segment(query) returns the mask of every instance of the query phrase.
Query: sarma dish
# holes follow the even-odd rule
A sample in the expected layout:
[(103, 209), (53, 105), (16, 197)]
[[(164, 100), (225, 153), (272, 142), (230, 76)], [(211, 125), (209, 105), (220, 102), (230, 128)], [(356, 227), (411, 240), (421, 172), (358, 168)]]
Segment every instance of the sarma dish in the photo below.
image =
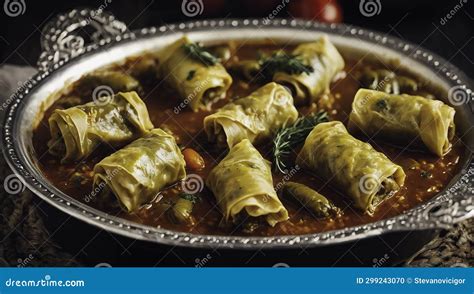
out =
[(251, 93), (249, 96), (235, 100), (221, 108), (215, 113), (208, 116), (204, 119), (204, 128), (210, 141), (215, 142), (221, 146), (227, 146), (230, 148), (244, 139), (248, 139), (253, 144), (257, 144), (262, 141), (271, 139), (275, 132), (287, 124), (293, 123), (298, 118), (298, 112), (293, 103), (293, 99), (290, 93), (282, 86), (272, 82)]
[[(134, 92), (117, 94), (106, 104), (91, 102), (91, 95), (98, 83), (88, 80), (98, 74), (89, 71), (65, 90), (45, 112), (33, 133), (32, 145), (42, 173), (56, 188), (80, 202), (123, 220), (173, 232), (185, 232), (193, 235), (248, 236), (263, 237), (287, 235), (292, 236), (338, 230), (371, 223), (400, 215), (428, 201), (448, 186), (454, 174), (461, 170), (465, 145), (452, 128), (447, 136), (454, 135), (442, 158), (425, 148), (414, 149), (401, 142), (391, 130), (381, 137), (346, 129), (342, 122), (347, 122), (361, 84), (359, 75), (343, 74), (351, 71), (376, 73), (367, 79), (382, 79), (390, 72), (391, 86), (383, 91), (435, 98), (421, 104), (435, 106), (445, 94), (405, 69), (388, 66), (375, 60), (365, 59), (349, 50), (334, 46), (327, 37), (307, 39), (303, 42), (284, 45), (275, 41), (242, 42), (238, 41), (196, 44), (178, 35), (156, 52), (128, 58), (120, 64), (98, 69), (99, 73), (109, 72), (128, 73), (136, 81), (127, 86), (139, 89), (142, 100)], [(264, 78), (252, 78), (258, 72), (267, 71), (262, 66), (282, 61), (294, 62), (314, 71), (298, 75), (278, 71)], [(248, 69), (247, 76), (235, 70), (234, 65), (257, 60)], [(370, 113), (360, 118), (372, 127), (378, 125)], [(411, 79), (416, 87), (402, 87), (402, 77)], [(417, 97), (405, 106), (420, 120), (410, 103), (419, 103)], [(101, 80), (114, 90), (122, 84)], [(331, 97), (331, 103), (320, 103), (326, 95)], [(263, 56), (263, 62), (255, 58), (257, 53)], [(354, 112), (365, 110), (354, 105)], [(275, 79), (286, 75), (285, 82)], [(52, 133), (47, 121), (52, 121)]]
[(105, 143), (113, 147), (117, 147), (128, 143), (140, 136), (153, 127), (147, 108), (136, 92), (129, 92), (125, 93), (119, 93), (110, 97), (104, 102), (95, 101), (65, 109), (56, 109), (48, 120), (50, 130), (51, 138), (47, 143), (50, 153), (61, 158), (61, 162), (74, 161), (80, 160), (90, 155), (101, 143)]
[(235, 222), (250, 217), (254, 218), (263, 217), (269, 225), (273, 227), (279, 222), (288, 220), (288, 212), (279, 199), (273, 186), (273, 183), (270, 163), (264, 159), (247, 138), (241, 141), (241, 142), (230, 148), (229, 152), (225, 158), (209, 173), (206, 184), (216, 197), (217, 203), (222, 208), (223, 216), (225, 221), (233, 220)]
[(108, 193), (113, 193), (116, 197), (121, 205), (126, 211), (131, 212), (135, 211), (142, 205), (151, 202), (159, 193), (164, 188), (182, 179), (186, 176), (185, 163), (183, 156), (173, 137), (161, 129), (153, 129), (142, 137), (134, 141), (128, 145), (105, 158), (95, 165), (93, 170), (94, 176), (94, 189), (99, 191), (99, 197), (106, 198)]
[(383, 92), (366, 89), (360, 89), (356, 94), (352, 105), (352, 109), (349, 126), (354, 129), (359, 129), (369, 136), (378, 135), (388, 138), (393, 141), (409, 144), (412, 142), (420, 141), (425, 145), (428, 150), (441, 157), (449, 151), (452, 145), (451, 142), (455, 133), (455, 126), (454, 121), (455, 109), (438, 100), (431, 100), (423, 97), (403, 94), (399, 95), (387, 94)]
[(377, 151), (369, 144), (361, 141), (349, 134), (342, 123), (337, 121), (318, 124), (309, 134), (297, 158), (297, 164), (311, 170), (320, 176), (328, 180), (332, 180), (338, 188), (348, 195), (354, 202), (354, 206), (372, 215), (376, 207), (399, 190), (404, 184), (406, 175), (402, 168), (389, 160), (384, 154)]
[(209, 110), (212, 104), (225, 97), (225, 93), (232, 83), (232, 78), (217, 58), (203, 48), (198, 44), (191, 42), (187, 37), (183, 37), (168, 48), (162, 58), (164, 62), (159, 65), (159, 69), (160, 77), (164, 79), (168, 84), (180, 94), (184, 108), (187, 104), (193, 111), (205, 110)]

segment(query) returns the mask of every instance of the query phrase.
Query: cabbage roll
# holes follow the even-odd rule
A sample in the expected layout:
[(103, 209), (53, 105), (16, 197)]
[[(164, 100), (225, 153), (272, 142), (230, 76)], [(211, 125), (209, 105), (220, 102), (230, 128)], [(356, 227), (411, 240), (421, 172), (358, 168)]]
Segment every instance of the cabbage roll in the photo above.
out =
[(313, 68), (309, 73), (305, 72), (295, 74), (290, 72), (280, 71), (276, 72), (273, 76), (273, 81), (286, 86), (293, 90), (295, 104), (300, 105), (309, 104), (316, 101), (318, 97), (328, 91), (332, 80), (336, 74), (344, 68), (344, 60), (334, 45), (329, 40), (326, 35), (314, 42), (302, 44), (298, 46), (293, 50), (292, 54), (305, 65)]
[(248, 139), (244, 139), (239, 143), (232, 147), (226, 157), (209, 173), (206, 184), (213, 193), (224, 215), (224, 220), (229, 220), (238, 221), (242, 213), (247, 216), (254, 217), (263, 217), (272, 227), (279, 222), (288, 220), (288, 212), (279, 200), (273, 185), (270, 163), (263, 158), (260, 153), (256, 150)]
[(398, 191), (405, 181), (405, 174), (402, 168), (389, 160), (384, 154), (377, 151), (369, 144), (356, 139), (349, 134), (343, 124), (338, 121), (317, 124), (306, 139), (303, 147), (297, 157), (297, 164), (312, 171), (317, 175), (327, 180), (332, 180), (336, 187), (353, 200), (355, 206), (369, 214), (373, 214), (377, 205)]
[(180, 151), (173, 136), (160, 129), (153, 129), (143, 136), (116, 152), (105, 158), (94, 166), (94, 189), (101, 191), (101, 195), (109, 193), (114, 194), (123, 208), (129, 212), (135, 211), (144, 204), (151, 202), (160, 191), (167, 186), (176, 182), (186, 177), (184, 158)]
[(148, 130), (153, 128), (146, 106), (136, 92), (119, 93), (110, 98), (107, 103), (101, 103), (91, 102), (66, 109), (55, 109), (48, 121), (49, 123), (51, 138), (48, 143), (49, 152), (54, 155), (62, 158), (61, 162), (76, 161), (82, 159), (90, 155), (99, 144), (104, 142), (113, 147), (118, 147), (126, 144), (141, 136)]
[(232, 83), (232, 79), (218, 59), (205, 50), (197, 44), (190, 41), (187, 37), (183, 37), (170, 46), (170, 47), (163, 56), (163, 62), (159, 69), (161, 77), (173, 88), (178, 92), (182, 99), (181, 107), (190, 106), (193, 111), (206, 110), (210, 110), (211, 105), (215, 102), (225, 97), (226, 92)]
[(204, 120), (204, 127), (208, 137), (211, 142), (216, 142), (220, 147), (227, 146), (230, 148), (244, 139), (248, 139), (253, 144), (257, 144), (262, 141), (270, 138), (281, 128), (287, 124), (293, 124), (298, 116), (298, 112), (293, 103), (293, 99), (290, 93), (282, 86), (272, 82), (258, 89), (246, 97), (238, 99), (226, 105), (213, 114), (208, 116)]
[(378, 91), (364, 89), (360, 89), (356, 94), (353, 102), (349, 125), (350, 129), (358, 128), (369, 136), (378, 135), (398, 141), (402, 141), (409, 143), (416, 141), (420, 141), (433, 153), (441, 157), (451, 149), (451, 145), (450, 141), (453, 137), (455, 132), (455, 126), (454, 122), (455, 110), (451, 107), (438, 100), (431, 100), (420, 96), (402, 95), (393, 95)]

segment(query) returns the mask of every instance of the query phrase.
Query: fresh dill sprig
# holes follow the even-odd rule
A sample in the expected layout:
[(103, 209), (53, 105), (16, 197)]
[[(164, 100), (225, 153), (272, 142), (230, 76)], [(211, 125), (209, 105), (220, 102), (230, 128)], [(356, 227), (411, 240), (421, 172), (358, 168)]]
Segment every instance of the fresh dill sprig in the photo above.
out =
[(309, 74), (314, 71), (313, 67), (309, 65), (305, 65), (298, 56), (288, 54), (284, 52), (277, 52), (268, 57), (262, 57), (259, 61), (261, 65), (263, 75), (267, 77), (271, 78), (275, 72), (284, 72), (290, 74), (299, 74), (304, 73)]
[(200, 196), (196, 194), (193, 194), (185, 193), (184, 192), (180, 194), (180, 198), (187, 200), (195, 204), (201, 201), (201, 197)]
[(326, 111), (319, 111), (321, 112), (298, 118), (295, 123), (290, 126), (281, 129), (274, 138), (273, 143), (273, 161), (275, 169), (283, 173), (287, 173), (287, 166), (285, 162), (286, 158), (294, 147), (303, 142), (311, 131), (317, 124), (328, 121), (328, 116)]
[(190, 54), (191, 58), (192, 58), (201, 62), (207, 66), (212, 66), (218, 63), (218, 59), (213, 55), (198, 44), (194, 43), (183, 44), (183, 49), (184, 49), (186, 53)]

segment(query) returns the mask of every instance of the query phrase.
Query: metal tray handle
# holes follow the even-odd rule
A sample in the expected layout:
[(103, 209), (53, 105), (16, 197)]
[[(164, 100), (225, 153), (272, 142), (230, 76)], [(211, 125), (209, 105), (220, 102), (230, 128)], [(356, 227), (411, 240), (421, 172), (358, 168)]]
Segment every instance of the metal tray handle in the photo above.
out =
[(83, 9), (75, 9), (63, 14), (58, 15), (46, 24), (42, 31), (41, 42), (41, 47), (43, 51), (40, 56), (37, 64), (39, 71), (46, 71), (50, 69), (52, 65), (61, 61), (65, 61), (80, 54), (89, 46), (97, 46), (103, 40), (112, 39), (127, 32), (130, 33), (125, 23), (118, 20), (111, 14), (105, 11), (101, 8), (95, 10), (93, 9), (85, 8)]

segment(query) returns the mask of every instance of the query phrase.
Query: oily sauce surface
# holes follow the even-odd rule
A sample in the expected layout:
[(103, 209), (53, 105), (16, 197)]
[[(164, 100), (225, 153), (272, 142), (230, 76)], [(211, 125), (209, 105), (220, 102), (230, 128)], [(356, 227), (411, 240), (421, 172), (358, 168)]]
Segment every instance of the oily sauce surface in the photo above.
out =
[[(59, 159), (48, 153), (47, 143), (50, 138), (48, 123), (48, 119), (54, 109), (62, 107), (61, 101), (72, 94), (82, 97), (80, 104), (91, 101), (91, 94), (85, 95), (83, 89), (72, 88), (71, 92), (61, 98), (45, 112), (44, 117), (33, 135), (34, 148), (41, 168), (45, 176), (59, 189), (82, 202), (123, 218), (147, 225), (198, 234), (239, 235), (265, 236), (307, 234), (343, 228), (372, 222), (397, 215), (431, 198), (445, 187), (460, 167), (460, 158), (464, 151), (464, 145), (456, 136), (453, 140), (453, 148), (445, 157), (439, 158), (431, 154), (423, 148), (415, 146), (398, 146), (379, 140), (371, 140), (358, 136), (361, 140), (369, 142), (375, 149), (387, 155), (389, 159), (403, 167), (407, 176), (405, 186), (391, 198), (379, 205), (374, 215), (370, 216), (354, 209), (351, 205), (351, 201), (342, 194), (333, 183), (328, 183), (315, 175), (302, 170), (290, 170), (290, 178), (277, 172), (273, 173), (274, 185), (289, 180), (303, 183), (323, 194), (343, 210), (343, 216), (331, 219), (315, 219), (311, 214), (294, 203), (285, 199), (281, 199), (291, 218), (273, 227), (262, 225), (250, 233), (243, 231), (240, 226), (219, 226), (222, 215), (211, 192), (205, 186), (200, 194), (201, 200), (194, 206), (193, 215), (198, 223), (192, 227), (174, 224), (165, 214), (166, 204), (172, 202), (177, 198), (181, 188), (179, 183), (167, 189), (152, 203), (141, 208), (137, 213), (129, 214), (121, 210), (116, 203), (99, 203), (92, 194), (92, 171), (95, 164), (114, 151), (104, 145), (87, 159), (77, 163), (61, 164)], [(225, 156), (226, 151), (208, 143), (203, 127), (203, 118), (213, 112), (192, 112), (189, 108), (179, 109), (180, 99), (176, 92), (169, 88), (164, 81), (151, 77), (140, 80), (144, 90), (140, 97), (145, 101), (154, 126), (164, 128), (172, 132), (181, 148), (192, 148), (200, 153), (206, 164), (206, 168), (200, 172), (186, 171), (200, 175), (205, 181), (208, 172)], [(354, 95), (360, 86), (353, 73), (370, 63), (372, 67), (387, 68), (381, 64), (377, 64), (372, 61), (358, 60), (348, 54), (342, 54), (346, 63), (346, 75), (332, 84), (331, 94), (320, 99), (319, 105), (297, 108), (303, 115), (321, 109), (327, 109), (331, 120), (340, 120), (346, 124)], [(213, 106), (214, 111), (232, 99), (245, 96), (262, 85), (256, 82), (247, 83), (232, 73), (234, 81), (224, 100)], [(250, 59), (255, 57), (257, 51), (269, 52), (279, 47), (266, 45), (244, 45), (235, 52), (232, 58)], [(271, 141), (257, 147), (264, 157), (271, 161)], [(86, 180), (79, 182), (71, 180), (71, 175), (76, 172), (86, 175)], [(137, 62), (141, 57), (129, 60), (119, 68), (126, 70)], [(293, 162), (298, 150), (294, 150), (289, 162)], [(435, 94), (422, 86), (419, 90)], [(413, 166), (414, 159), (417, 164)]]

